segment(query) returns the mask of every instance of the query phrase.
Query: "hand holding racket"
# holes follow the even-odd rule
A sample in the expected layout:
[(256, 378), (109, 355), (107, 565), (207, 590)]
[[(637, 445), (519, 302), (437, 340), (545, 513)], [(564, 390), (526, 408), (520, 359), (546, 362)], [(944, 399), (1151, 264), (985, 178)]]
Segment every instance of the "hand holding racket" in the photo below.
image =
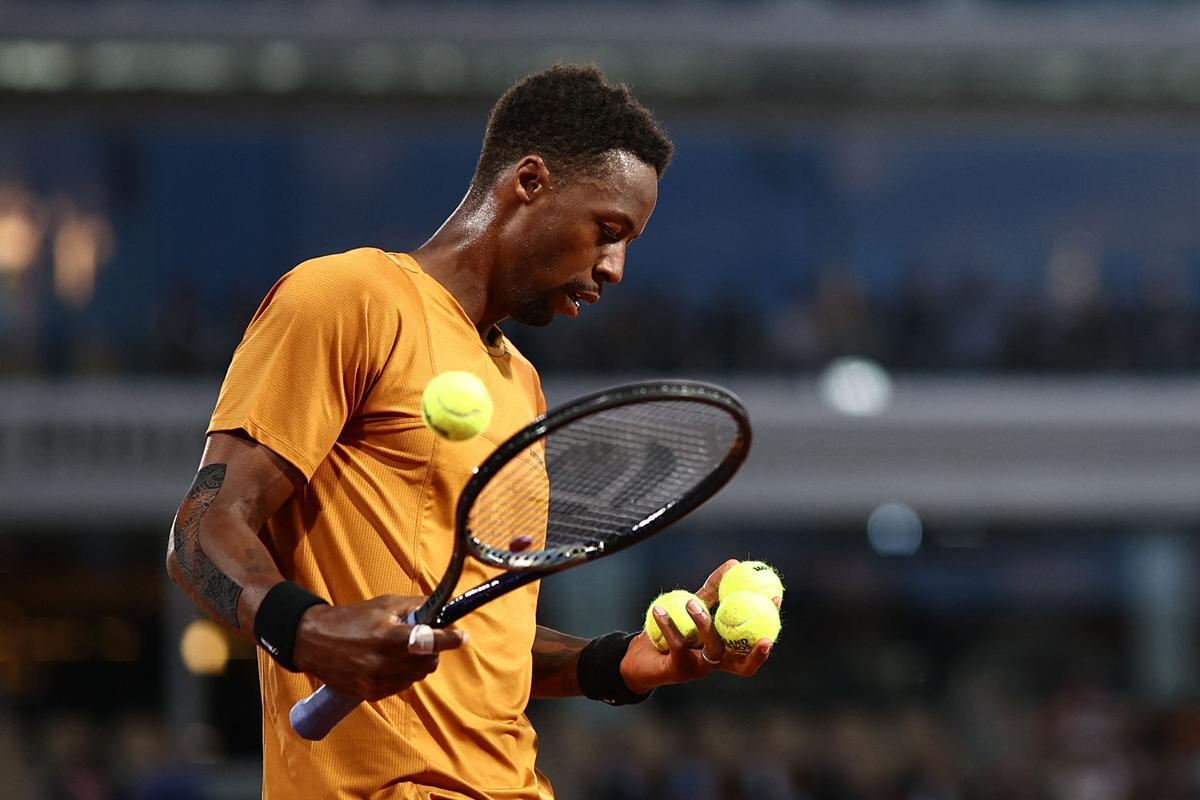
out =
[(466, 640), (466, 631), (452, 628), (434, 629), (424, 625), (415, 637), (408, 626), (399, 624), (427, 598), (384, 595), (360, 603), (314, 606), (303, 615), (294, 656), (306, 672), (320, 676), (341, 693), (370, 700), (377, 700), (403, 691), (416, 681), (424, 679), (437, 668), (440, 653), (460, 647)]
[[(546, 414), (505, 441), (476, 469), (456, 504), (456, 546), (444, 576), (427, 600), (404, 619), (405, 624), (441, 629), (492, 599), (544, 576), (614, 553), (652, 536), (700, 505), (722, 487), (744, 462), (752, 439), (748, 419), (742, 405), (731, 393), (710, 384), (686, 381), (655, 381), (621, 386), (583, 397)], [(362, 701), (323, 687), (291, 708), (290, 721), (298, 734), (309, 740), (321, 739)], [(506, 572), (451, 599), (468, 556)]]

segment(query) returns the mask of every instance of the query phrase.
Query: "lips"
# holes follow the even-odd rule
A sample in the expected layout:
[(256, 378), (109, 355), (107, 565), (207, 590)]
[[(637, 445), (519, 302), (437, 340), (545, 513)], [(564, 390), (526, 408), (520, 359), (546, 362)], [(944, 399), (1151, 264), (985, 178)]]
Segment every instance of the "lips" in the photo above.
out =
[(578, 316), (584, 303), (591, 304), (596, 302), (599, 298), (599, 293), (595, 292), (579, 290), (571, 290), (564, 292), (565, 300), (562, 311), (567, 315), (573, 317)]
[(580, 302), (573, 293), (564, 291), (562, 300), (559, 307), (559, 311), (564, 314), (571, 317), (575, 317), (579, 315), (581, 307)]

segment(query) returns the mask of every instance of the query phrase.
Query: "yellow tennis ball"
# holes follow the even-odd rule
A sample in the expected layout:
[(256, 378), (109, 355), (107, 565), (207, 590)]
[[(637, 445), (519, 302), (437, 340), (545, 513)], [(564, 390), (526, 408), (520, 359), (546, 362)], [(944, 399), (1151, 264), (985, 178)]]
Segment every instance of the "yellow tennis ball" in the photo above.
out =
[(740, 654), (748, 654), (761, 639), (776, 640), (781, 628), (780, 614), (774, 603), (764, 595), (754, 592), (733, 592), (722, 598), (714, 618), (715, 628), (727, 648)]
[(429, 380), (423, 394), (422, 410), (424, 423), (441, 437), (453, 441), (461, 441), (472, 438), (484, 430), (490, 422), (493, 411), (493, 402), (483, 382), (473, 373), (462, 371), (446, 371)]
[(646, 611), (644, 629), (656, 648), (665, 653), (669, 650), (667, 641), (654, 615), (654, 606), (662, 606), (679, 631), (684, 636), (689, 647), (700, 644), (699, 634), (696, 624), (687, 611), (686, 605), (692, 598), (703, 604), (696, 595), (686, 590), (678, 589), (661, 594), (651, 602)]
[(779, 574), (774, 568), (762, 561), (741, 561), (726, 572), (721, 581), (718, 590), (719, 597), (722, 601), (727, 595), (741, 591), (750, 591), (763, 595), (770, 599), (783, 596), (784, 590)]

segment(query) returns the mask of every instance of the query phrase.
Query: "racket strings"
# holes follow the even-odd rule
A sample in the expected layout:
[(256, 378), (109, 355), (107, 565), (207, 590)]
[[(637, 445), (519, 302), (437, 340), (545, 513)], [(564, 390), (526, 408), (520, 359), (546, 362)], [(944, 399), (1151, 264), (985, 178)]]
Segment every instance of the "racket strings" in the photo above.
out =
[(551, 556), (576, 557), (586, 550), (634, 533), (639, 526), (679, 500), (720, 466), (739, 436), (739, 426), (725, 409), (693, 400), (668, 400), (623, 406), (584, 417), (553, 431), (524, 453), (509, 461), (481, 492), (473, 505), (468, 523), (473, 539), (500, 558), (507, 553), (524, 553), (527, 560)]

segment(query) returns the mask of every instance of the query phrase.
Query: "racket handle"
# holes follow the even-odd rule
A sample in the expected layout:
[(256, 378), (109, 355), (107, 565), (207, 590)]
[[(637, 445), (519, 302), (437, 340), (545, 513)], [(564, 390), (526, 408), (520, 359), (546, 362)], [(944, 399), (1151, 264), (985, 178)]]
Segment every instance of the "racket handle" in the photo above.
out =
[(341, 694), (326, 686), (322, 686), (309, 696), (297, 702), (290, 711), (289, 718), (294, 731), (303, 738), (312, 741), (321, 740), (346, 716), (361, 704), (361, 699)]
[[(362, 703), (361, 699), (341, 694), (323, 685), (307, 697), (296, 702), (289, 713), (289, 720), (294, 731), (303, 738), (312, 741), (321, 740), (345, 717)], [(410, 611), (403, 623), (411, 625), (415, 623), (416, 613)]]

